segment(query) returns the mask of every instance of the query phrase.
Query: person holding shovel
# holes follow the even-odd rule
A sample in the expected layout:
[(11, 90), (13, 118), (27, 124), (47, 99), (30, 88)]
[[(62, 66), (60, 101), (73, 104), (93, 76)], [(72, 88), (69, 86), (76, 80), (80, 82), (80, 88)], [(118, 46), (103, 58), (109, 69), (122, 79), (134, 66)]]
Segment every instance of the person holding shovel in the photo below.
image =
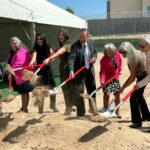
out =
[[(104, 55), (100, 61), (100, 74), (99, 72), (100, 78), (100, 82), (103, 88), (103, 94), (104, 92), (103, 101), (103, 108), (99, 111), (103, 113), (101, 115), (107, 116), (107, 113), (108, 105), (110, 97), (110, 93), (114, 93), (115, 100), (115, 104), (116, 106), (118, 105), (120, 100), (120, 96), (119, 94), (120, 88), (119, 75), (122, 69), (122, 60), (121, 56), (117, 50), (116, 49), (115, 45), (113, 43), (109, 43), (105, 45), (104, 46)], [(118, 109), (116, 112), (118, 118), (121, 118), (120, 114)], [(114, 75), (115, 77), (115, 78), (107, 84), (105, 83), (113, 77)]]
[[(72, 89), (74, 89), (73, 101), (76, 103), (77, 109), (77, 116), (80, 117), (84, 117), (86, 111), (85, 108), (85, 104), (83, 98), (80, 94), (83, 94), (84, 92), (84, 84), (89, 95), (96, 89), (95, 77), (95, 73), (93, 64), (95, 61), (97, 57), (97, 53), (94, 46), (94, 41), (88, 39), (89, 37), (87, 29), (81, 29), (79, 36), (79, 40), (78, 40), (72, 45), (71, 50), (68, 61), (69, 65), (70, 75), (74, 78), (72, 81)], [(74, 76), (74, 72), (75, 72), (81, 68), (81, 67), (85, 66), (86, 68), (75, 77)], [(90, 109), (89, 111), (91, 112), (92, 111), (91, 106), (91, 101), (89, 101)], [(96, 103), (96, 96), (95, 94), (92, 96), (95, 100)], [(93, 63), (89, 64), (90, 60)]]
[[(60, 49), (59, 47), (58, 51), (49, 58), (48, 58), (45, 60), (44, 61), (45, 64), (48, 64), (50, 60), (54, 59), (54, 58), (58, 57), (60, 58), (59, 69), (61, 82), (64, 82), (69, 76), (68, 59), (68, 57), (70, 53), (71, 48), (71, 44), (69, 40), (69, 38), (68, 31), (65, 29), (61, 29), (58, 33), (58, 38)], [(63, 93), (65, 102), (66, 109), (65, 110), (64, 115), (70, 115), (72, 111), (75, 111), (75, 107), (74, 109), (72, 99), (73, 93), (71, 91), (71, 84), (70, 82), (66, 84), (62, 87), (62, 89)]]
[[(26, 66), (28, 66), (31, 60), (31, 56), (30, 53), (27, 48), (18, 37), (12, 37), (10, 41), (10, 51), (7, 58), (7, 67), (10, 66), (10, 69), (14, 69)], [(26, 79), (23, 78), (22, 74), (22, 70), (20, 70), (15, 72), (9, 72), (13, 77), (12, 82), (14, 91), (18, 91), (19, 94), (21, 94), (22, 106), (20, 110), (18, 111), (21, 112), (28, 113), (28, 108), (29, 98), (29, 91), (30, 93), (33, 89), (33, 88)]]
[[(35, 64), (35, 63), (40, 64), (42, 64), (45, 59), (53, 52), (51, 48), (47, 43), (45, 36), (46, 35), (42, 33), (38, 33), (36, 36), (35, 42), (33, 47), (32, 54), (32, 58), (29, 65), (31, 66)], [(43, 84), (49, 86), (50, 89), (52, 89), (56, 86), (52, 72), (51, 67), (48, 63), (47, 65), (43, 65), (45, 66), (38, 72), (39, 73), (37, 74), (41, 76), (43, 80)], [(54, 110), (52, 111), (54, 112), (58, 112), (58, 110), (56, 106), (56, 95), (50, 95), (50, 109)]]
[[(122, 86), (120, 92), (123, 92), (125, 88), (126, 88), (131, 84), (137, 79), (137, 84), (143, 79), (147, 76), (146, 65), (146, 59), (144, 54), (140, 51), (135, 49), (135, 48), (131, 43), (127, 42), (123, 42), (120, 46), (119, 48), (119, 52), (121, 53), (124, 58), (127, 58), (128, 66), (130, 71), (130, 75), (126, 81)], [(143, 95), (144, 91), (144, 90), (146, 86), (144, 86), (136, 90), (131, 94), (130, 98), (131, 116), (131, 120), (133, 124), (128, 127), (135, 128), (137, 128), (142, 126), (142, 121), (146, 120), (150, 120), (150, 115), (148, 107), (146, 103), (146, 101)]]

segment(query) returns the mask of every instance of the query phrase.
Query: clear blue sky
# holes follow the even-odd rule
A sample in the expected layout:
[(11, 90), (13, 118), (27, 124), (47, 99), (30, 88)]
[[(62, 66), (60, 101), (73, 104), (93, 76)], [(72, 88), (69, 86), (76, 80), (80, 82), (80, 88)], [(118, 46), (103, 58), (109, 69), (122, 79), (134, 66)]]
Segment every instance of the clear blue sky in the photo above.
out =
[(74, 14), (81, 17), (84, 16), (91, 14), (95, 14), (106, 13), (107, 7), (107, 3), (106, 5), (107, 0), (48, 0), (52, 3), (64, 9), (67, 9), (65, 8), (69, 7), (76, 13)]

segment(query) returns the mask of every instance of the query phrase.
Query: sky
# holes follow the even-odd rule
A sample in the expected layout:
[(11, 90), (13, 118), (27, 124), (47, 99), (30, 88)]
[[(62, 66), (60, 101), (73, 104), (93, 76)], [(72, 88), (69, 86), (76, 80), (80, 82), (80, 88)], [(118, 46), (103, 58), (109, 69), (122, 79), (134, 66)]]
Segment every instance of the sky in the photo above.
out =
[(107, 0), (48, 0), (52, 3), (64, 9), (67, 9), (65, 8), (69, 7), (74, 11), (75, 15), (81, 17), (93, 14), (101, 14), (106, 13), (107, 9), (107, 3), (106, 5)]

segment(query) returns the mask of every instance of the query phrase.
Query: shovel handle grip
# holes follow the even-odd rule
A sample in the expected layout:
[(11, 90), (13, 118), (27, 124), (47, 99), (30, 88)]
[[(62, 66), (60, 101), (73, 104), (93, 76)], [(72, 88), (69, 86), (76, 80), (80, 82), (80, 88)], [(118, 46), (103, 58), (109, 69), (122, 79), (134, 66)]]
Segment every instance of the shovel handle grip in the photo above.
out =
[[(113, 77), (108, 80), (107, 80), (105, 84), (107, 84), (115, 78), (115, 74)], [(103, 87), (101, 85), (97, 88), (99, 90)]]
[[(43, 62), (42, 65), (41, 63), (39, 67), (34, 74), (36, 74), (43, 68), (45, 64)], [(52, 52), (49, 57), (50, 58), (54, 53), (55, 52)]]
[(131, 96), (132, 93), (136, 90), (135, 87), (131, 90), (130, 90), (128, 94), (124, 97), (123, 97), (122, 101), (125, 102), (129, 96)]
[[(74, 76), (78, 75), (78, 74), (86, 68), (86, 66), (84, 66), (82, 67), (74, 73)], [(66, 83), (74, 78), (71, 77), (71, 76), (65, 80), (64, 83)], [(94, 62), (90, 61), (89, 60), (88, 64), (92, 64)]]
[(9, 85), (8, 89), (9, 87), (9, 92), (11, 92), (12, 88), (12, 76), (10, 74), (9, 79), (9, 84), (8, 87)]
[(37, 64), (37, 65), (30, 66), (26, 66), (18, 68), (13, 69), (13, 71), (19, 71), (20, 70), (33, 68), (41, 66), (41, 64)]

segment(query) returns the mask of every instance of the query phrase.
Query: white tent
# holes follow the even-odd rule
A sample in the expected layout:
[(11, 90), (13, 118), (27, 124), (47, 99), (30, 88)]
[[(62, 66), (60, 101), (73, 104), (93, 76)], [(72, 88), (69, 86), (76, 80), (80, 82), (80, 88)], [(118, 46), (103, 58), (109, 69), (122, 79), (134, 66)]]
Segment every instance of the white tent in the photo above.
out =
[(84, 20), (54, 5), (46, 0), (0, 0), (1, 3), (0, 8), (0, 62), (4, 62), (8, 53), (9, 49), (9, 41), (11, 37), (16, 36), (20, 38), (29, 48), (32, 48), (34, 41), (35, 33), (44, 33), (46, 36), (48, 43), (51, 44), (52, 48), (58, 48), (57, 34), (61, 27), (67, 27), (69, 31), (70, 37), (72, 42), (77, 38), (78, 30), (81, 28), (87, 28), (87, 22)]
[(25, 21), (38, 23), (42, 24), (55, 25), (70, 27), (79, 28), (87, 28), (87, 22), (84, 20), (56, 6), (46, 0), (1, 0), (0, 11), (0, 17), (12, 19), (21, 20)]

